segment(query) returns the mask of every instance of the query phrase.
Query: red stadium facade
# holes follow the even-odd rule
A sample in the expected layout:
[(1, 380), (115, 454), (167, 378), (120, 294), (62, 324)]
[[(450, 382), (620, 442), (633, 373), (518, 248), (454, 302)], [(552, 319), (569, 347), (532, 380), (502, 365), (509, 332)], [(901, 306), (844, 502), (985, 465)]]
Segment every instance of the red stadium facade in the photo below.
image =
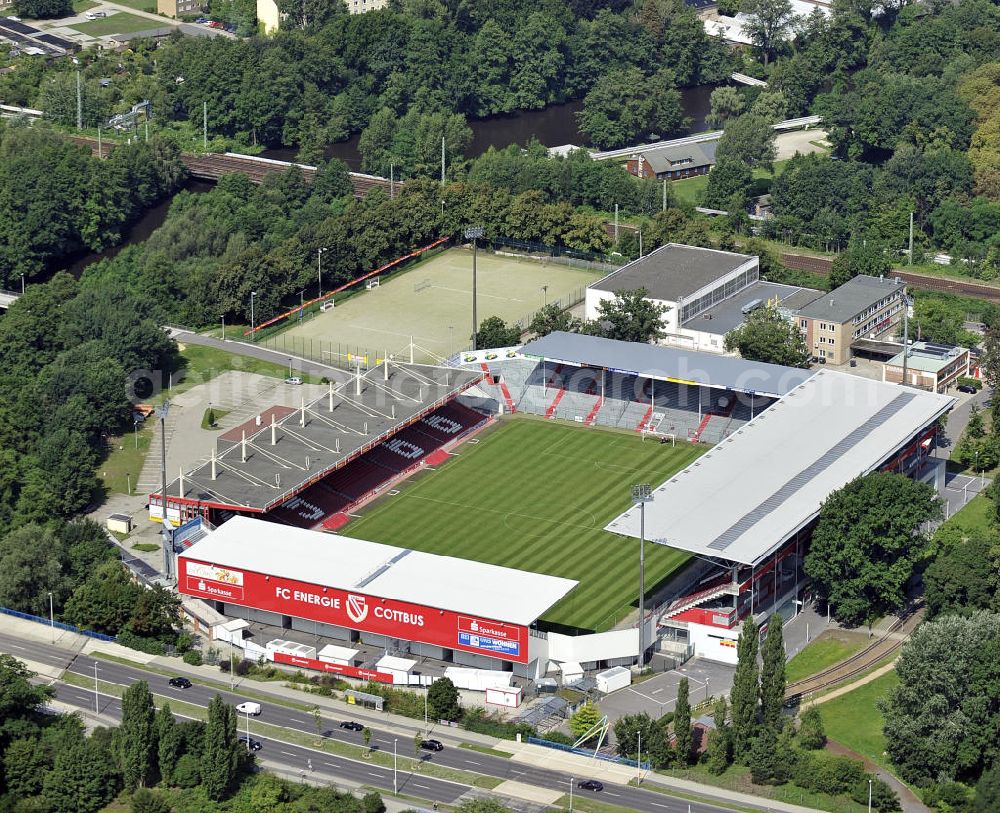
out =
[(522, 664), (528, 662), (528, 627), (437, 608), (294, 580), (247, 570), (220, 566), (190, 558), (182, 554), (178, 559), (178, 590), (186, 595), (245, 606), (286, 616), (291, 616), (349, 629), (463, 651)]

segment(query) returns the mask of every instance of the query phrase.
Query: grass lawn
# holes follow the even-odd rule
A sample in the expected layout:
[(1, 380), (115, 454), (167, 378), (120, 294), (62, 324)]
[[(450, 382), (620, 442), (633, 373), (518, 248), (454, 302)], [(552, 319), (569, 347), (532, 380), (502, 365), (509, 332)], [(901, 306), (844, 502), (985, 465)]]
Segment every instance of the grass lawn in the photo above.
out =
[(897, 672), (891, 671), (877, 679), (835, 699), (819, 705), (827, 737), (840, 743), (888, 770), (893, 770), (884, 754), (886, 743), (882, 730), (883, 718), (875, 703), (899, 683)]
[(156, 5), (155, 0), (114, 0), (118, 5), (122, 5), (140, 11), (146, 11), (152, 13), (156, 13)]
[(939, 530), (957, 528), (964, 536), (984, 536), (989, 534), (994, 525), (995, 510), (993, 502), (987, 496), (980, 494), (973, 498), (964, 506), (944, 523)]
[[(670, 187), (680, 202), (698, 206), (702, 205), (704, 194), (708, 184), (709, 175), (702, 175), (671, 182)], [(774, 161), (774, 170), (773, 174), (759, 168), (753, 170), (754, 187), (753, 194), (758, 195), (765, 194), (769, 191), (771, 181), (781, 173), (789, 160)]]
[(111, 451), (107, 459), (98, 465), (97, 477), (102, 481), (107, 492), (127, 494), (130, 476), (132, 489), (134, 490), (156, 426), (156, 420), (150, 419), (140, 427), (136, 437), (132, 432), (119, 438), (112, 438), (109, 442)]
[(786, 679), (790, 683), (804, 679), (854, 654), (864, 647), (867, 642), (865, 636), (846, 633), (836, 630), (825, 631), (800, 651), (786, 664)]
[(72, 5), (72, 10), (78, 14), (95, 7), (99, 4), (93, 0), (73, 0)]
[(119, 12), (104, 18), (89, 21), (70, 26), (71, 28), (94, 37), (109, 35), (130, 33), (153, 29), (159, 27), (155, 21), (135, 15)]
[[(229, 414), (230, 410), (225, 410), (209, 407), (204, 413), (201, 424), (201, 429), (214, 431), (220, 429), (218, 422), (224, 417)], [(209, 423), (210, 417), (214, 419), (213, 423)]]
[[(508, 420), (482, 436), (479, 443), (462, 446), (459, 454), (436, 471), (427, 472), (404, 484), (398, 496), (385, 495), (342, 532), (350, 536), (578, 580), (581, 584), (542, 618), (552, 624), (598, 630), (607, 630), (630, 611), (635, 600), (634, 582), (637, 569), (637, 542), (603, 531), (605, 524), (630, 506), (629, 485), (639, 482), (658, 484), (701, 454), (701, 447), (685, 443), (675, 447), (643, 442), (635, 434), (561, 424), (524, 417)], [(684, 552), (647, 543), (645, 562), (647, 589), (652, 588), (689, 559)]]

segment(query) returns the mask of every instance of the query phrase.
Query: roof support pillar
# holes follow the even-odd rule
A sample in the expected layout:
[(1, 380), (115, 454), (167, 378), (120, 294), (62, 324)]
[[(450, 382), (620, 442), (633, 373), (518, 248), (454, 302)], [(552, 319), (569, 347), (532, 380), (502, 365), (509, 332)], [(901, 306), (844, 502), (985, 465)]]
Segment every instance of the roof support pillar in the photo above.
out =
[(245, 463), (247, 459), (246, 448), (246, 432), (244, 429), (242, 432), (241, 447), (241, 460)]
[(383, 364), (384, 381), (389, 381), (389, 364), (388, 355), (387, 351), (384, 351)]
[(304, 396), (300, 400), (300, 427), (305, 427), (305, 411)]
[(274, 446), (276, 445), (276, 421), (274, 413), (272, 411), (271, 422), (271, 445)]
[(334, 383), (330, 382), (328, 392), (328, 411), (332, 413), (333, 409), (333, 384)]
[(184, 498), (184, 476), (183, 467), (179, 467), (179, 490), (178, 494), (179, 498)]
[(216, 451), (214, 446), (212, 450), (211, 461), (211, 480), (214, 481), (217, 479), (217, 470)]

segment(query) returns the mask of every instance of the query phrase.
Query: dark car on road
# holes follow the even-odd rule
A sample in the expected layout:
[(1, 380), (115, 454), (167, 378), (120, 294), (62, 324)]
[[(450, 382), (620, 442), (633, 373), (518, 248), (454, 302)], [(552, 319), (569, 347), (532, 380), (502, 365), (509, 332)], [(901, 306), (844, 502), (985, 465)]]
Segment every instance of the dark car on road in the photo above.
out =
[(262, 746), (261, 742), (252, 738), (249, 738), (245, 736), (239, 736), (239, 742), (243, 745), (247, 745), (249, 740), (249, 750), (255, 752), (261, 750)]
[(976, 387), (972, 385), (968, 384), (962, 384), (957, 386), (957, 391), (968, 394), (974, 394), (978, 391)]
[(172, 677), (168, 682), (171, 687), (183, 689), (187, 689), (192, 686), (192, 682), (188, 679), (184, 677)]
[(353, 721), (344, 721), (340, 723), (340, 728), (345, 729), (352, 731), (361, 731), (365, 728), (363, 725), (357, 722)]
[(579, 789), (597, 792), (603, 791), (604, 787), (603, 783), (597, 780), (590, 779), (581, 781), (577, 785)]
[(426, 739), (421, 741), (420, 745), (421, 749), (437, 752), (441, 752), (444, 748), (443, 744), (439, 741), (435, 739)]

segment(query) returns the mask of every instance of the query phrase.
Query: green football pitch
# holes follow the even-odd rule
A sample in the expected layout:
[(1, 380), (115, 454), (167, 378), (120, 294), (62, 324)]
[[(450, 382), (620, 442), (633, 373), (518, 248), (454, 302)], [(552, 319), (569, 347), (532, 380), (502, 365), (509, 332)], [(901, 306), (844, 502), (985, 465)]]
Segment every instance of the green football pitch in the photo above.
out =
[[(460, 445), (457, 455), (435, 470), (422, 473), (402, 485), (398, 494), (383, 496), (340, 532), (369, 540), (578, 580), (580, 584), (542, 617), (553, 625), (601, 631), (611, 628), (637, 605), (638, 558), (637, 541), (602, 530), (607, 523), (630, 505), (629, 487), (645, 481), (655, 486), (699, 456), (701, 447), (686, 443), (673, 446), (642, 440), (631, 433), (555, 423), (515, 416), (479, 436), (479, 442)], [(688, 560), (686, 552), (647, 543), (645, 562), (647, 590), (651, 590)]]

